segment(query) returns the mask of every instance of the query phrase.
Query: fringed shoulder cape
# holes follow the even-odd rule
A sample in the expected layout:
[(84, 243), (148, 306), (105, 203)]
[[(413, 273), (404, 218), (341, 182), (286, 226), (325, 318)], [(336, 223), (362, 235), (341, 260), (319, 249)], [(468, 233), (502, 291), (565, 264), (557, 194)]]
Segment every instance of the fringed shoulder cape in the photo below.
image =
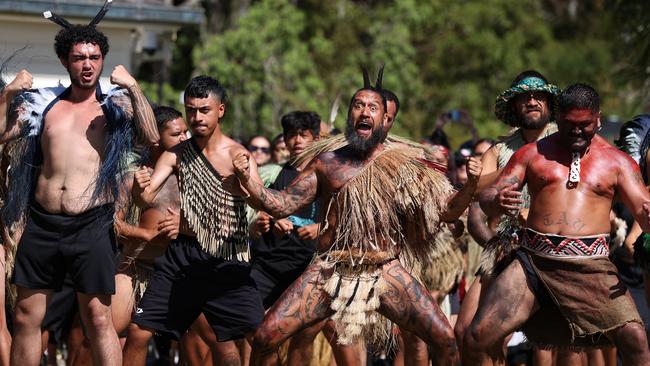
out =
[(214, 256), (230, 260), (248, 261), (249, 257), (248, 244), (248, 229), (245, 200), (241, 197), (234, 196), (225, 190), (221, 183), (222, 177), (203, 154), (193, 137), (184, 143), (179, 171), (179, 186), (182, 212), (194, 233), (202, 249)]
[[(8, 196), (1, 212), (3, 223), (8, 227), (24, 220), (28, 206), (33, 194), (43, 159), (40, 142), (45, 116), (55, 103), (69, 95), (70, 88), (59, 86), (25, 91), (14, 98), (9, 110), (10, 119), (16, 118), (22, 125), (19, 138), (14, 141), (8, 176)], [(106, 141), (98, 174), (95, 180), (90, 202), (91, 206), (99, 202), (115, 202), (124, 188), (124, 179), (128, 173), (129, 158), (134, 149), (136, 132), (131, 102), (125, 89), (115, 88), (103, 95), (99, 84), (96, 91), (97, 99), (100, 103), (106, 120)]]
[[(375, 158), (367, 164), (334, 195), (328, 205), (328, 211), (336, 207), (337, 223), (333, 242), (326, 256), (335, 261), (349, 259), (351, 265), (376, 261), (390, 257), (395, 258), (400, 253), (410, 260), (424, 261), (436, 253), (429, 248), (434, 244), (440, 221), (440, 216), (447, 208), (447, 201), (454, 191), (447, 177), (431, 166), (424, 147), (408, 140), (390, 135), (385, 143), (385, 149)], [(297, 159), (297, 166), (308, 163), (322, 153), (337, 150), (347, 145), (345, 136), (338, 135), (311, 144)], [(325, 213), (321, 231), (328, 229), (327, 216)], [(381, 251), (387, 255), (376, 256)]]

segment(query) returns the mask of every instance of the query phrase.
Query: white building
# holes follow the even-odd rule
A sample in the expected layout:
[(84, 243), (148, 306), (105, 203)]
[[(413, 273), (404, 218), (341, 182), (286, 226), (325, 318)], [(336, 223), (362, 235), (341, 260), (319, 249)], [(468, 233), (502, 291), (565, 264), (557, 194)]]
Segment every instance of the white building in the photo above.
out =
[[(56, 0), (52, 1), (38, 0), (0, 0), (0, 60), (4, 60), (17, 51), (22, 49), (9, 65), (5, 78), (8, 79), (21, 69), (27, 69), (34, 77), (34, 87), (53, 86), (59, 81), (64, 85), (69, 85), (68, 75), (56, 56), (53, 46), (54, 38), (60, 27), (42, 16), (43, 11), (51, 10), (74, 24), (88, 24), (102, 6), (104, 0)], [(177, 31), (181, 26), (190, 25), (198, 26), (204, 22), (203, 10), (196, 5), (196, 1), (148, 0), (114, 0), (109, 11), (98, 27), (109, 39), (110, 49), (105, 62), (102, 83), (107, 83), (112, 69), (119, 64), (124, 65), (130, 72), (137, 71), (142, 62), (159, 62), (168, 65), (171, 60), (171, 47)]]

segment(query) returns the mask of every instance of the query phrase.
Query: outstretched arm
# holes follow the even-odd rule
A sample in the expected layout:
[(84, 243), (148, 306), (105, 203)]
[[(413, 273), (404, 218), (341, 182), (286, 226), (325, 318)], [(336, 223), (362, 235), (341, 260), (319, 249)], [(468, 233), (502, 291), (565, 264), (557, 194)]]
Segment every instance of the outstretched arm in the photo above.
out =
[(21, 70), (16, 76), (13, 81), (4, 87), (0, 93), (0, 143), (5, 143), (17, 137), (20, 132), (20, 125), (16, 119), (17, 115), (13, 115), (11, 120), (9, 120), (8, 111), (10, 105), (15, 96), (19, 94), (19, 93), (32, 87), (32, 76), (25, 70)]
[(514, 154), (495, 182), (481, 193), (480, 198), (480, 205), (484, 212), (490, 217), (506, 214), (511, 215), (516, 215), (523, 203), (520, 190), (525, 183), (525, 175), (527, 163), (527, 156), (530, 148), (523, 147)]
[(318, 182), (315, 167), (315, 163), (310, 163), (290, 185), (281, 191), (266, 188), (259, 182), (251, 178), (250, 170), (249, 155), (244, 153), (238, 153), (235, 157), (233, 161), (234, 170), (242, 186), (250, 195), (247, 199), (247, 203), (255, 209), (262, 210), (267, 212), (276, 218), (282, 218), (288, 216), (306, 206), (315, 200), (317, 192)]
[(470, 157), (466, 165), (468, 180), (461, 190), (454, 194), (449, 200), (447, 210), (441, 215), (441, 220), (445, 222), (454, 222), (460, 217), (470, 204), (473, 198), (477, 188), (482, 169), (482, 161), (474, 157)]
[(154, 114), (150, 104), (136, 81), (121, 64), (116, 66), (111, 75), (111, 83), (115, 84), (128, 90), (132, 103), (134, 115), (144, 139), (144, 143), (152, 145), (158, 142), (160, 137), (157, 128)]

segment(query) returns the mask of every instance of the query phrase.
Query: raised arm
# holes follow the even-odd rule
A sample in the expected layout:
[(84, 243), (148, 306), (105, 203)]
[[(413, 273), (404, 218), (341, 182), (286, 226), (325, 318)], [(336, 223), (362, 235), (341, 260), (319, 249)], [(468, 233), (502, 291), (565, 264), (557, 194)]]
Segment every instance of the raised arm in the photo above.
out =
[(13, 81), (4, 87), (0, 93), (0, 143), (3, 144), (15, 138), (19, 135), (21, 126), (16, 119), (16, 115), (9, 116), (9, 106), (16, 95), (23, 91), (31, 88), (33, 79), (31, 75), (25, 70), (21, 70), (16, 76)]
[(623, 202), (631, 211), (636, 221), (646, 233), (650, 233), (650, 194), (645, 186), (639, 166), (628, 156), (620, 152), (620, 162), (617, 183), (617, 193)]
[(478, 185), (479, 177), (481, 176), (482, 166), (481, 160), (471, 157), (468, 161), (466, 165), (468, 180), (461, 190), (454, 194), (449, 200), (447, 210), (441, 216), (441, 220), (448, 223), (456, 221), (468, 207), (471, 202), (472, 201)]
[(137, 82), (122, 65), (116, 66), (111, 75), (111, 83), (115, 84), (128, 90), (138, 128), (142, 135), (145, 144), (152, 145), (159, 141), (159, 135), (153, 111), (149, 102), (140, 88)]
[(151, 205), (156, 196), (174, 170), (178, 163), (178, 156), (175, 150), (163, 152), (156, 163), (152, 174), (147, 167), (143, 167), (135, 173), (136, 180), (137, 184), (134, 188), (134, 197), (139, 197), (139, 203), (145, 205)]
[(484, 212), (490, 217), (506, 214), (509, 215), (516, 215), (523, 203), (519, 190), (525, 185), (525, 177), (527, 162), (527, 156), (530, 155), (530, 150), (535, 147), (531, 145), (527, 145), (515, 153), (511, 158), (506, 166), (499, 175), (494, 183), (484, 190), (480, 196), (480, 205)]
[(243, 188), (248, 192), (247, 203), (255, 209), (262, 210), (267, 212), (276, 218), (282, 218), (291, 215), (312, 202), (316, 199), (318, 184), (317, 174), (315, 168), (316, 163), (310, 163), (290, 185), (281, 191), (265, 188), (261, 182), (251, 179), (249, 155), (245, 153), (238, 153), (233, 160), (233, 164), (235, 172)]
[(494, 145), (483, 154), (482, 159), (482, 171), (481, 176), (478, 183), (477, 192), (480, 193), (485, 189), (494, 183), (500, 172), (497, 165), (498, 157), (498, 145)]

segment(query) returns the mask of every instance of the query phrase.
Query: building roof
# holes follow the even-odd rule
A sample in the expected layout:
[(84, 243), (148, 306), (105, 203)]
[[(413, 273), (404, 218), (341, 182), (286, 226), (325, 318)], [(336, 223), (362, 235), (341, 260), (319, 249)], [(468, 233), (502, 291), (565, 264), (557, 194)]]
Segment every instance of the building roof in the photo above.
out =
[[(120, 22), (135, 22), (166, 23), (172, 25), (198, 25), (204, 21), (204, 11), (200, 8), (168, 5), (165, 1), (123, 1), (117, 0), (112, 3), (110, 11), (106, 14), (105, 19)], [(103, 1), (92, 1), (58, 0), (53, 1), (39, 0), (0, 0), (0, 13), (28, 14), (41, 16), (44, 11), (50, 10), (66, 18), (72, 18), (76, 17), (92, 19), (101, 7)]]

